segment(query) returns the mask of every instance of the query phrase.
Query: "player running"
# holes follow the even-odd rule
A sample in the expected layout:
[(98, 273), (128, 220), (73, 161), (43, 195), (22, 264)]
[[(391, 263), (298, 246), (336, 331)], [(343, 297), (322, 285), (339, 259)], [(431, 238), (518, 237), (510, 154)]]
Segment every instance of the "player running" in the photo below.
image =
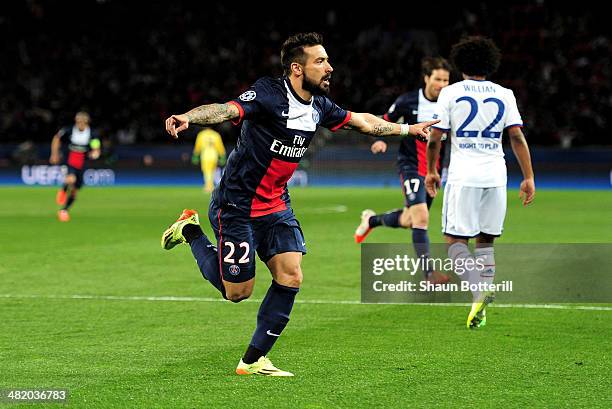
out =
[[(523, 124), (513, 91), (486, 79), (496, 71), (500, 63), (500, 52), (492, 40), (481, 37), (469, 37), (452, 46), (451, 55), (452, 62), (463, 75), (464, 80), (444, 88), (440, 93), (436, 109), (436, 116), (441, 122), (432, 129), (427, 148), (427, 173), (425, 181), (428, 193), (434, 198), (441, 183), (436, 165), (439, 156), (442, 133), (450, 132), (451, 144), (451, 156), (447, 181), (444, 192), (442, 216), (442, 230), (448, 244), (448, 255), (456, 264), (459, 260), (466, 268), (466, 273), (460, 277), (473, 285), (481, 283), (492, 284), (495, 277), (494, 240), (501, 235), (506, 211), (506, 194), (507, 174), (502, 145), (502, 132), (507, 129), (513, 151), (519, 163), (524, 179), (520, 185), (520, 196), (524, 205), (531, 203), (535, 195), (535, 185), (529, 149), (521, 128)], [(490, 291), (473, 291), (473, 304), (467, 320), (467, 328), (477, 328), (486, 324), (486, 306), (494, 300), (494, 293)], [(476, 238), (476, 248), (473, 256), (468, 247), (469, 238)], [(477, 265), (465, 262), (476, 257), (485, 268), (468, 268)]]
[(204, 191), (208, 193), (212, 192), (214, 185), (215, 172), (218, 164), (224, 166), (226, 159), (226, 151), (220, 134), (211, 128), (205, 128), (197, 134), (192, 156), (192, 163), (201, 165), (204, 181)]
[[(372, 209), (367, 209), (362, 212), (360, 224), (357, 228), (354, 235), (356, 243), (361, 243), (374, 228), (381, 226), (396, 228), (412, 228), (412, 242), (416, 253), (419, 258), (425, 259), (424, 270), (425, 279), (437, 283), (444, 283), (448, 281), (448, 276), (435, 272), (426, 261), (429, 257), (429, 242), (428, 232), (429, 212), (433, 199), (426, 191), (424, 181), (426, 173), (426, 158), (425, 154), (427, 141), (423, 139), (406, 137), (401, 140), (397, 160), (397, 166), (405, 201), (404, 208), (389, 211), (382, 214), (376, 214)], [(387, 121), (400, 123), (407, 122), (421, 122), (433, 119), (434, 111), (438, 97), (442, 89), (449, 84), (451, 66), (446, 59), (439, 57), (428, 57), (422, 60), (422, 73), (425, 87), (400, 95), (391, 106), (383, 117)], [(374, 154), (385, 152), (387, 148), (387, 143), (381, 140), (373, 143), (371, 149)]]
[(98, 159), (100, 155), (100, 148), (101, 144), (98, 134), (89, 127), (90, 117), (88, 113), (82, 111), (75, 114), (75, 124), (71, 127), (65, 127), (59, 130), (52, 139), (50, 160), (49, 161), (52, 165), (56, 165), (60, 163), (61, 159), (60, 149), (63, 138), (69, 140), (67, 164), (68, 172), (65, 178), (63, 186), (56, 194), (56, 203), (62, 207), (58, 212), (58, 219), (63, 222), (70, 222), (70, 216), (68, 210), (73, 204), (79, 190), (83, 184), (83, 177), (87, 156), (92, 159)]
[(256, 329), (249, 345), (236, 370), (239, 375), (294, 376), (289, 372), (276, 368), (266, 356), (287, 325), (296, 295), (302, 282), (301, 258), (306, 252), (306, 243), (300, 226), (291, 208), (287, 184), (307, 149), (318, 127), (323, 126), (333, 131), (348, 126), (363, 133), (378, 136), (413, 134), (428, 137), (428, 127), (438, 121), (432, 121), (414, 125), (389, 123), (368, 113), (353, 113), (339, 107), (327, 97), (333, 70), (319, 33), (301, 33), (288, 38), (282, 46), (281, 55), (284, 77), (276, 79), (265, 77), (256, 81), (252, 87), (229, 103), (204, 105), (181, 115), (173, 115), (166, 120), (166, 131), (175, 137), (191, 124), (206, 125), (231, 120), (235, 124), (242, 123), (241, 134), (236, 147), (229, 156), (222, 178), (211, 199), (208, 216), (217, 240), (217, 246), (213, 245), (200, 229), (198, 214), (193, 210), (184, 210), (178, 220), (165, 231), (162, 237), (162, 247), (166, 249), (188, 242), (202, 274), (229, 301), (238, 302), (251, 296), (255, 281), (255, 251), (271, 272), (272, 282), (258, 312)]

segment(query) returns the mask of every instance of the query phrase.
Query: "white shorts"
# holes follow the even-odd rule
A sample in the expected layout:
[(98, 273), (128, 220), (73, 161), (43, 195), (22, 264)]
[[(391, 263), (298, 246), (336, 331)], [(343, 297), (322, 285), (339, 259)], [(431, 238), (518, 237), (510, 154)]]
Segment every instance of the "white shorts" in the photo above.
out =
[(506, 212), (506, 186), (486, 188), (463, 186), (455, 186), (447, 183), (444, 190), (444, 196), (442, 214), (442, 233), (454, 236), (474, 237), (481, 233), (497, 236), (501, 235)]

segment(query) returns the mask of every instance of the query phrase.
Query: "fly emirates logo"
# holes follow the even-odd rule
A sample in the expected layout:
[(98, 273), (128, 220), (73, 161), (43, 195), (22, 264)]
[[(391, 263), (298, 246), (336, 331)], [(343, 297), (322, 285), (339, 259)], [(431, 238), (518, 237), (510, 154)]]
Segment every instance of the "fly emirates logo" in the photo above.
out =
[(290, 158), (301, 158), (305, 153), (307, 149), (304, 145), (306, 138), (302, 136), (298, 135), (294, 135), (293, 146), (284, 145), (280, 140), (274, 139), (269, 149), (276, 154)]

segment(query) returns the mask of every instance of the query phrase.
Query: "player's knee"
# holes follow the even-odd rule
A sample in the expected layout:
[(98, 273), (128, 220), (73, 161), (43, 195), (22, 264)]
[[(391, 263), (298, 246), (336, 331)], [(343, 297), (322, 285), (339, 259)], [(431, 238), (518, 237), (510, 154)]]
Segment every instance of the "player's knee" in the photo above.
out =
[(228, 295), (227, 297), (228, 299), (229, 300), (234, 303), (238, 303), (244, 300), (249, 298), (249, 296)]
[(426, 230), (428, 229), (428, 217), (420, 217), (418, 218), (414, 218), (412, 223), (412, 227)]
[(303, 281), (303, 274), (300, 265), (296, 264), (297, 265), (292, 265), (287, 267), (283, 272), (280, 284), (288, 287), (299, 288)]
[(400, 216), (399, 221), (400, 226), (404, 228), (411, 228), (412, 226), (412, 218), (410, 212), (408, 208), (405, 208)]
[(239, 283), (234, 283), (224, 282), (225, 292), (226, 299), (227, 299), (235, 303), (237, 303), (250, 297), (252, 293), (253, 289), (253, 282)]
[(235, 291), (237, 290), (227, 291), (226, 289), (226, 298), (232, 302), (234, 303), (238, 303), (250, 297), (252, 292), (250, 291)]
[(418, 209), (420, 210), (416, 211), (412, 218), (412, 227), (420, 228), (423, 229), (427, 229), (428, 227), (429, 215), (427, 209)]
[(476, 239), (477, 243), (484, 244), (492, 244), (495, 240), (496, 236), (491, 235), (486, 233), (480, 233), (477, 237)]
[(65, 181), (67, 184), (74, 185), (76, 183), (76, 179), (75, 175), (71, 174), (69, 174), (68, 176), (67, 174)]

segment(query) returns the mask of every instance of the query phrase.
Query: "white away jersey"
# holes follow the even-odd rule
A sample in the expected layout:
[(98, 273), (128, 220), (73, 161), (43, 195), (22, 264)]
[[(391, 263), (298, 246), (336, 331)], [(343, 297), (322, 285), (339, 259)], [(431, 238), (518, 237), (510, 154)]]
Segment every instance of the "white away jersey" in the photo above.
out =
[(503, 130), (510, 127), (523, 125), (514, 94), (511, 90), (489, 81), (465, 80), (443, 88), (438, 98), (435, 117), (441, 121), (434, 127), (449, 132), (451, 137), (451, 157), (447, 184), (477, 187), (492, 187), (505, 186), (507, 182), (507, 175), (502, 143)]

